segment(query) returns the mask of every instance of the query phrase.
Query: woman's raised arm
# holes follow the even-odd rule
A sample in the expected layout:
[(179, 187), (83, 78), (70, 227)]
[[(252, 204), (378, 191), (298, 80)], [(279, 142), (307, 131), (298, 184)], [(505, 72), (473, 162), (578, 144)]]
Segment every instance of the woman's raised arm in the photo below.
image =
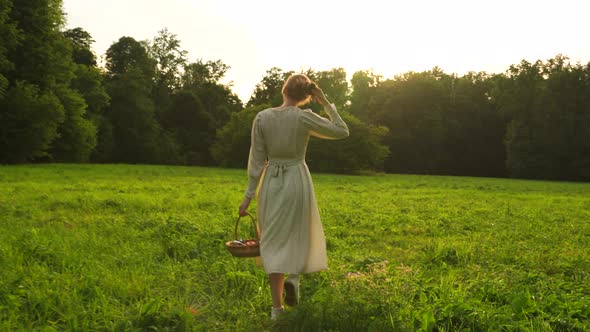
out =
[(341, 139), (349, 136), (349, 130), (346, 124), (341, 118), (333, 104), (325, 104), (324, 108), (330, 119), (322, 117), (309, 110), (303, 110), (302, 113), (301, 119), (304, 125), (309, 131), (312, 136), (327, 139)]

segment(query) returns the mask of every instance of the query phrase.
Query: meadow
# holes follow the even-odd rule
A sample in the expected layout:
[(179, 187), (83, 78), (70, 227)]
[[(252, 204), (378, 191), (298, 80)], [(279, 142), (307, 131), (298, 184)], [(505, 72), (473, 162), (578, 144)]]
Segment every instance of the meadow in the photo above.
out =
[[(301, 288), (302, 302), (273, 323), (269, 317), (271, 302), (267, 278), (254, 259), (235, 259), (225, 249), (223, 243), (232, 238), (238, 207), (246, 185), (246, 170), (171, 166), (50, 164), (0, 167), (0, 331), (416, 331), (590, 331), (590, 184), (482, 178), (405, 175), (348, 176), (312, 173), (327, 241), (330, 269), (303, 277)], [(251, 230), (245, 223), (241, 231), (246, 237)]]

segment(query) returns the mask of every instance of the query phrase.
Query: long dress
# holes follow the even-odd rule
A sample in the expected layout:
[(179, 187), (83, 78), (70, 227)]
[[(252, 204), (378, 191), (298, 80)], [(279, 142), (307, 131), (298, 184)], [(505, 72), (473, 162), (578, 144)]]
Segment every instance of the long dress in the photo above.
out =
[(253, 121), (248, 169), (249, 182), (245, 195), (252, 198), (258, 189), (258, 218), (260, 230), (260, 247), (262, 263), (267, 274), (276, 273), (286, 273), (295, 274), (319, 271), (327, 268), (327, 259), (325, 238), (315, 197), (312, 179), (305, 161), (305, 156), (308, 142), (311, 136), (327, 139), (339, 139), (349, 136), (348, 127), (337, 112), (334, 105), (330, 104), (324, 108), (330, 119), (322, 117), (309, 110), (302, 110), (296, 107), (275, 108), (267, 109), (258, 113)]

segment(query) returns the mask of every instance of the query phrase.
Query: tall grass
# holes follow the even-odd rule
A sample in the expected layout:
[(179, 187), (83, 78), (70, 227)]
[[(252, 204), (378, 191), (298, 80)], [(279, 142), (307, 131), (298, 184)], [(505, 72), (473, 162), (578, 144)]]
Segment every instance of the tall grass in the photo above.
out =
[(303, 277), (301, 288), (302, 303), (273, 324), (268, 317), (271, 303), (266, 276), (253, 259), (235, 259), (224, 250), (223, 243), (232, 237), (237, 208), (246, 186), (245, 171), (208, 168), (126, 165), (34, 165), (0, 167), (0, 330), (217, 331), (250, 331), (273, 330), (304, 331), (448, 331), (452, 330), (579, 331), (590, 330), (590, 184), (455, 177), (389, 175), (368, 177), (313, 174), (327, 241), (331, 269)]

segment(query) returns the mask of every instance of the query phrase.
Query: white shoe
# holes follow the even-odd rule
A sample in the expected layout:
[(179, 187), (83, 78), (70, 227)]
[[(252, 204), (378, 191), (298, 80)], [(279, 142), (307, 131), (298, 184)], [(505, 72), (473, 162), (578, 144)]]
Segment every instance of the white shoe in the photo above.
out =
[(290, 274), (284, 283), (285, 294), (285, 298), (284, 303), (290, 306), (294, 306), (298, 305), (299, 301), (299, 274)]
[(273, 307), (271, 311), (271, 318), (272, 320), (276, 320), (280, 315), (284, 313), (284, 307), (282, 306), (279, 308), (275, 308)]

